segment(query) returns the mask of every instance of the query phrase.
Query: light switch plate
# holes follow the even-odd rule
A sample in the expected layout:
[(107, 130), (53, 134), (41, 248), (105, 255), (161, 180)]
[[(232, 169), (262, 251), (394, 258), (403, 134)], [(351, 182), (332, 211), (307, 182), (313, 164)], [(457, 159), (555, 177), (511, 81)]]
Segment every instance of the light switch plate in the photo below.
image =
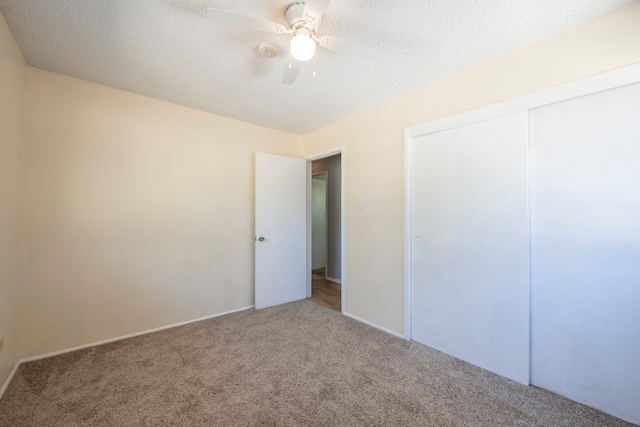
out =
[(364, 208), (363, 200), (362, 198), (358, 198), (357, 201), (357, 209), (359, 210), (363, 210)]

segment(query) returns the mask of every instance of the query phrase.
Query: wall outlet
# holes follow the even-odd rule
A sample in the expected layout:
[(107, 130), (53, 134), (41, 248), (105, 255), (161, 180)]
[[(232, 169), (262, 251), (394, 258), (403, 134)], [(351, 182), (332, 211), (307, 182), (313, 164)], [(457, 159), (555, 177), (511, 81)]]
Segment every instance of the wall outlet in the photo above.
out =
[(0, 336), (0, 353), (4, 348), (4, 343), (5, 333), (2, 333)]

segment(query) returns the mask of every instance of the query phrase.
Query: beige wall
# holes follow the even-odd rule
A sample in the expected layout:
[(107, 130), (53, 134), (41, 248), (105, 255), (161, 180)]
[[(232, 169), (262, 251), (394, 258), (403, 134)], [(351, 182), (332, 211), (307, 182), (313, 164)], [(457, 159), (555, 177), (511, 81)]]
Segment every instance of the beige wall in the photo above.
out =
[(5, 334), (5, 348), (0, 354), (0, 389), (13, 369), (18, 359), (17, 346), (17, 322), (19, 299), (18, 250), (20, 167), (22, 132), (22, 119), (24, 107), (24, 95), (26, 80), (26, 63), (9, 30), (2, 14), (0, 14), (0, 335)]
[[(403, 283), (403, 134), (404, 128), (624, 66), (640, 62), (640, 1), (629, 6), (484, 64), (352, 116), (306, 135), (302, 138), (302, 154), (306, 156), (342, 145), (346, 147), (343, 157), (345, 164), (345, 264), (342, 269), (346, 294), (346, 312), (398, 333), (403, 333), (404, 324)], [(364, 210), (355, 210), (358, 197), (364, 198)]]
[(254, 155), (255, 151), (299, 157), (299, 137), (39, 70), (29, 67), (25, 119), (25, 172), (21, 245), (23, 284), (29, 303), (21, 313), (21, 358), (41, 354), (253, 305), (253, 223)]

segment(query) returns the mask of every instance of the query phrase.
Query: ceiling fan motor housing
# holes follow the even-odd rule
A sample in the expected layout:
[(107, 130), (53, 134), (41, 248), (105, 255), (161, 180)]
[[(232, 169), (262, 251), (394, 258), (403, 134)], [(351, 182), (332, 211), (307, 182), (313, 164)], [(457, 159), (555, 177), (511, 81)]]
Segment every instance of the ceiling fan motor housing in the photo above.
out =
[(311, 32), (315, 32), (319, 26), (321, 22), (321, 17), (314, 21), (310, 22), (306, 20), (304, 14), (305, 2), (294, 2), (287, 7), (285, 11), (285, 17), (291, 29), (296, 30), (301, 27), (307, 27)]

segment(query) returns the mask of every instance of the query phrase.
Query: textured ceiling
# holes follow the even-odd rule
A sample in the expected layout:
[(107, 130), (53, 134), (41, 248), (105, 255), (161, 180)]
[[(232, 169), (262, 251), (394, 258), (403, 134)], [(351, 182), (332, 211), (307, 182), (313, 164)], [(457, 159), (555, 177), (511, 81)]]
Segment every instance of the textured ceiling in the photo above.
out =
[[(316, 78), (312, 77), (313, 61), (304, 64), (297, 81), (292, 85), (282, 85), (282, 73), (287, 60), (289, 36), (255, 31), (218, 23), (206, 18), (206, 7), (226, 9), (272, 20), (285, 25), (284, 9), (292, 0), (46, 0), (0, 0), (0, 7), (29, 65), (256, 124), (298, 134), (306, 133), (356, 112), (475, 65), (625, 5), (633, 0), (354, 0), (333, 0), (324, 15), (318, 35), (331, 35), (363, 42), (383, 50), (383, 59), (374, 63), (347, 57), (319, 48), (316, 57)], [(256, 48), (262, 41), (270, 41), (279, 48), (278, 56), (263, 59)]]

